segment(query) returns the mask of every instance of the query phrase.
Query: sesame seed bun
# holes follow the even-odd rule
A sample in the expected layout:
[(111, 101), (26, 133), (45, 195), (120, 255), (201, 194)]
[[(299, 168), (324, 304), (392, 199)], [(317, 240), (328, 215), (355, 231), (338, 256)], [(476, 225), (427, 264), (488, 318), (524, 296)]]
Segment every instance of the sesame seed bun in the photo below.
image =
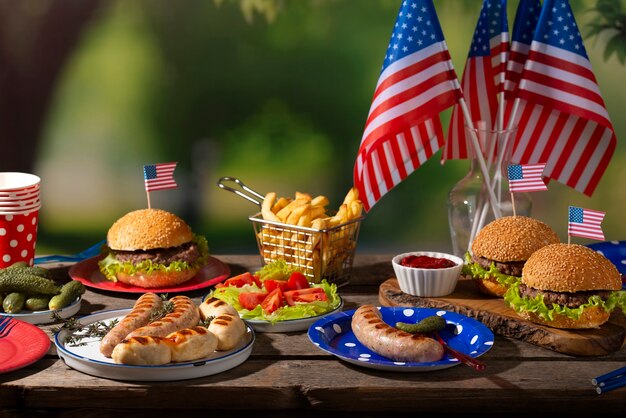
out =
[(149, 273), (138, 273), (133, 275), (129, 275), (124, 273), (118, 273), (116, 276), (120, 282), (135, 286), (146, 288), (161, 288), (173, 286), (186, 282), (195, 276), (199, 269), (186, 269), (188, 270), (177, 272), (162, 272), (158, 271)]
[(538, 250), (529, 257), (522, 270), (522, 283), (535, 289), (559, 292), (573, 292), (595, 290), (621, 290), (621, 275), (615, 266), (605, 257), (599, 253), (583, 245), (559, 243), (546, 246)]
[(110, 248), (115, 250), (130, 251), (177, 247), (193, 240), (193, 233), (189, 226), (181, 219), (172, 213), (158, 209), (143, 209), (131, 212), (118, 219), (110, 228), (107, 235), (107, 243)]
[(526, 260), (537, 250), (547, 245), (560, 242), (557, 233), (546, 224), (533, 218), (521, 216), (508, 216), (494, 220), (479, 231), (472, 244), (472, 253), (477, 256), (501, 262), (520, 261)]
[(553, 315), (553, 320), (547, 320), (532, 312), (526, 311), (518, 312), (518, 315), (525, 319), (535, 323), (561, 329), (583, 329), (596, 328), (608, 321), (611, 313), (599, 307), (593, 306), (584, 309), (581, 315), (578, 319), (574, 319), (561, 314), (555, 313)]

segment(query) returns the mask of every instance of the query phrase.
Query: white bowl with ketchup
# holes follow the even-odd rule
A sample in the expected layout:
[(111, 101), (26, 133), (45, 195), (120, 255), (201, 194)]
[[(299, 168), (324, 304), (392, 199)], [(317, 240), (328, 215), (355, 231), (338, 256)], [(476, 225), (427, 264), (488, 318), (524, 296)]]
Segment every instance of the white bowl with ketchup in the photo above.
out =
[(456, 256), (446, 253), (436, 252), (418, 251), (399, 254), (392, 259), (392, 264), (402, 292), (415, 296), (428, 297), (435, 297), (444, 296), (452, 293), (456, 287), (463, 264), (463, 260)]

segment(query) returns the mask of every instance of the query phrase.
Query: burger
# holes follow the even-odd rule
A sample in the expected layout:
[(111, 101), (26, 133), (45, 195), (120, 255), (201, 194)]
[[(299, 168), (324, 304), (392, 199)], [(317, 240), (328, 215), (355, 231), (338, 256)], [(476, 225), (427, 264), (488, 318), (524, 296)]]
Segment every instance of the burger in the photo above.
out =
[(624, 310), (626, 306), (626, 292), (621, 291), (621, 276), (617, 269), (609, 260), (599, 253), (585, 246), (561, 243), (547, 246), (535, 252), (527, 261), (523, 269), (521, 281), (518, 285), (511, 287), (504, 297), (505, 303), (516, 311), (518, 315), (532, 322), (557, 328), (570, 329), (596, 328), (608, 321), (611, 311), (617, 306)]
[(482, 293), (492, 296), (502, 297), (511, 285), (519, 282), (525, 262), (535, 251), (547, 245), (561, 242), (556, 233), (546, 224), (535, 219), (523, 216), (506, 216), (493, 221), (480, 230), (476, 236), (471, 246), (471, 255), (467, 252), (462, 273), (465, 277), (473, 279)]
[(109, 229), (107, 235), (107, 244), (104, 251), (107, 255), (97, 263), (101, 272), (107, 279), (145, 288), (165, 287), (180, 284), (194, 277), (206, 263), (208, 258), (208, 246), (205, 238), (194, 234), (189, 226), (181, 219), (172, 213), (158, 209), (143, 209), (131, 212), (118, 219)]

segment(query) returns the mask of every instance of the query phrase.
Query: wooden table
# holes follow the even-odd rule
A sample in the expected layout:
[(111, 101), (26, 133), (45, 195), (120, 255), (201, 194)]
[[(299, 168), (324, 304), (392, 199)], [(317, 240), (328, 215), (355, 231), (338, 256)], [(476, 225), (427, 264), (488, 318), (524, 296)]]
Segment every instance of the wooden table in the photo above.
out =
[[(307, 416), (346, 415), (347, 411), (358, 411), (360, 416), (380, 416), (382, 411), (395, 411), (397, 417), (405, 414), (447, 412), (477, 415), (506, 414), (510, 415), (559, 413), (563, 416), (589, 411), (599, 415), (621, 415), (626, 409), (626, 387), (601, 395), (595, 394), (590, 379), (626, 364), (626, 348), (606, 356), (590, 358), (564, 355), (514, 339), (497, 336), (493, 348), (481, 358), (487, 363), (486, 371), (478, 372), (463, 365), (437, 371), (403, 373), (371, 370), (346, 363), (316, 348), (304, 332), (283, 334), (258, 333), (251, 357), (240, 366), (220, 374), (186, 381), (145, 383), (114, 381), (90, 376), (73, 370), (57, 357), (54, 344), (43, 359), (30, 366), (0, 376), (0, 416), (28, 416), (58, 412), (62, 410), (78, 410), (81, 416), (104, 416), (120, 413), (201, 416), (222, 411), (228, 416), (238, 415), (253, 416), (248, 410), (271, 410), (271, 416)], [(357, 255), (351, 282), (339, 290), (346, 302), (345, 309), (351, 309), (366, 303), (379, 304), (377, 296), (380, 283), (393, 276), (390, 255)], [(131, 307), (138, 296), (88, 290), (84, 296), (80, 315), (111, 309)], [(259, 269), (259, 256), (215, 255), (230, 266), (233, 274)], [(199, 303), (206, 289), (187, 294)], [(55, 271), (62, 275), (66, 271), (65, 267)], [(51, 326), (42, 326), (49, 334)]]

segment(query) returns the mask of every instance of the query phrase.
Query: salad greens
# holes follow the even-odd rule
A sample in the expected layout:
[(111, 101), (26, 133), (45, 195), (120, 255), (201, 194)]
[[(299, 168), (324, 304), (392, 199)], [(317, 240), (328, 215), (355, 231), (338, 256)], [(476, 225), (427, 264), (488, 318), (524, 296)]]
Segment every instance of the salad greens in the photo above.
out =
[(465, 263), (462, 269), (462, 274), (471, 276), (474, 278), (488, 279), (490, 277), (495, 278), (497, 282), (507, 287), (519, 284), (520, 280), (520, 277), (503, 274), (495, 267), (495, 263), (492, 262), (489, 269), (486, 269), (477, 263), (472, 262), (469, 252), (465, 254)]
[(605, 302), (597, 295), (590, 296), (587, 303), (583, 304), (576, 308), (553, 304), (549, 307), (544, 303), (542, 295), (538, 295), (534, 298), (522, 297), (519, 292), (519, 284), (510, 287), (504, 296), (505, 303), (517, 312), (529, 311), (547, 320), (554, 320), (554, 314), (563, 315), (573, 319), (579, 319), (584, 309), (589, 307), (598, 306), (610, 313), (616, 307), (620, 307), (622, 311), (626, 311), (626, 291), (613, 291)]
[(266, 290), (257, 286), (256, 284), (250, 284), (239, 287), (232, 286), (217, 288), (206, 297), (214, 297), (222, 300), (234, 307), (240, 314), (243, 319), (270, 321), (268, 322), (272, 323), (288, 320), (299, 319), (316, 316), (326, 313), (338, 308), (341, 303), (341, 299), (338, 294), (336, 284), (330, 284), (324, 279), (320, 284), (310, 284), (314, 288), (322, 288), (328, 297), (328, 301), (317, 301), (305, 303), (298, 303), (294, 306), (282, 306), (270, 314), (263, 311), (261, 305), (257, 305), (253, 310), (246, 310), (239, 302), (239, 294), (246, 292), (266, 292)]
[(150, 260), (145, 260), (139, 263), (135, 264), (131, 262), (121, 262), (117, 260), (111, 250), (107, 248), (103, 250), (109, 252), (107, 256), (98, 262), (101, 271), (105, 276), (109, 280), (117, 282), (117, 273), (124, 273), (128, 275), (132, 275), (138, 272), (152, 273), (156, 271), (171, 272), (177, 272), (184, 271), (191, 268), (199, 268), (206, 264), (209, 255), (208, 242), (204, 236), (194, 235), (193, 241), (198, 245), (198, 249), (200, 253), (200, 257), (192, 264), (182, 261), (175, 261), (167, 265), (154, 263)]
[(299, 271), (297, 267), (287, 264), (285, 260), (279, 259), (267, 264), (260, 269), (255, 274), (261, 281), (268, 280), (287, 280), (291, 274), (296, 271)]

